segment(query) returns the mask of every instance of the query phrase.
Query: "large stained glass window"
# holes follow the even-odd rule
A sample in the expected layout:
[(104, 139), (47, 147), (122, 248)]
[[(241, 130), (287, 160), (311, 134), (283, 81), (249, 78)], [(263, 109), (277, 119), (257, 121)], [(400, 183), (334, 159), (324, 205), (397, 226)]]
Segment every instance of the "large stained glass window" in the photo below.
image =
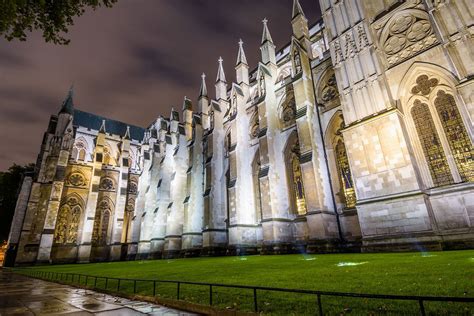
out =
[(436, 110), (438, 114), (452, 153), (462, 181), (474, 181), (474, 148), (462, 120), (460, 113), (453, 96), (441, 90), (442, 91), (438, 91), (437, 96), (434, 102)]
[(445, 185), (453, 183), (453, 178), (451, 174), (443, 148), (436, 130), (434, 122), (427, 104), (423, 103), (419, 100), (415, 100), (411, 113), (415, 126), (429, 170), (435, 186)]
[(99, 204), (96, 213), (94, 223), (94, 227), (93, 232), (92, 241), (94, 245), (107, 245), (107, 240), (109, 225), (111, 214), (111, 207), (107, 199), (103, 199)]
[(299, 157), (300, 153), (299, 148), (299, 143), (296, 143), (292, 151), (291, 158), (292, 177), (293, 185), (293, 193), (295, 197), (296, 209), (298, 215), (304, 215), (307, 211), (304, 190), (303, 179)]
[(57, 219), (55, 232), (54, 237), (54, 244), (74, 244), (77, 242), (77, 238), (80, 219), (82, 209), (77, 198), (75, 197), (69, 197), (64, 205), (61, 206), (59, 210)]
[(344, 202), (347, 208), (354, 208), (356, 204), (356, 197), (350, 167), (348, 158), (345, 146), (343, 140), (339, 139), (336, 146), (336, 157), (339, 175), (341, 187), (341, 193), (343, 193)]

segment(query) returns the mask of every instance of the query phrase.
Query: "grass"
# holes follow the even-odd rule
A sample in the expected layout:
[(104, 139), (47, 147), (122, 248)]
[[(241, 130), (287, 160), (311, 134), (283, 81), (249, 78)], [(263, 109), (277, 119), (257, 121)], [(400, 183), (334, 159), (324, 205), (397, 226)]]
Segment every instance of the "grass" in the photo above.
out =
[[(198, 258), (169, 260), (139, 261), (46, 266), (16, 269), (20, 272), (45, 271), (76, 273), (98, 276), (144, 279), (154, 279), (264, 286), (329, 291), (381, 294), (474, 297), (474, 250), (444, 252), (419, 253), (349, 254), (299, 255)], [(331, 315), (349, 314), (354, 315), (415, 315), (419, 313), (417, 302), (393, 301), (374, 299), (336, 298), (323, 297), (324, 314)], [(315, 297), (309, 295), (267, 292), (258, 292), (259, 309), (266, 313), (286, 315), (314, 314), (316, 310)], [(214, 290), (214, 304), (226, 308), (237, 308), (241, 310), (252, 310), (253, 304), (252, 291), (220, 288)], [(473, 303), (432, 303), (428, 302), (424, 304), (428, 315), (472, 315), (474, 311)], [(181, 284), (181, 298), (193, 302), (209, 304), (209, 288)], [(176, 296), (176, 284), (159, 284), (156, 289), (159, 296), (172, 298)], [(152, 291), (152, 283), (138, 282), (137, 293), (150, 295)], [(133, 282), (121, 282), (121, 292), (133, 293)], [(116, 281), (109, 280), (108, 286), (112, 288), (116, 287)], [(104, 288), (105, 284), (100, 280), (96, 286)]]

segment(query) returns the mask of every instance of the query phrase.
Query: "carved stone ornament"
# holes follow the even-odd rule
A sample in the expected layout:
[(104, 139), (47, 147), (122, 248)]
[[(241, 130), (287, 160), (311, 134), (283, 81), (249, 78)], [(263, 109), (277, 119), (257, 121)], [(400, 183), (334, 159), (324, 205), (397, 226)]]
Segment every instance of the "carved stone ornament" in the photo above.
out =
[(103, 178), (100, 183), (99, 188), (101, 190), (107, 191), (111, 191), (115, 190), (114, 182), (111, 178), (107, 177), (105, 178)]
[(68, 186), (81, 187), (87, 186), (87, 181), (85, 177), (82, 173), (77, 171), (73, 171), (67, 176), (65, 184)]
[(419, 1), (406, 1), (398, 11), (388, 16), (383, 16), (380, 20), (375, 22), (373, 26), (377, 33), (379, 46), (385, 54), (389, 65), (394, 65), (435, 44), (437, 40), (432, 28), (428, 15)]

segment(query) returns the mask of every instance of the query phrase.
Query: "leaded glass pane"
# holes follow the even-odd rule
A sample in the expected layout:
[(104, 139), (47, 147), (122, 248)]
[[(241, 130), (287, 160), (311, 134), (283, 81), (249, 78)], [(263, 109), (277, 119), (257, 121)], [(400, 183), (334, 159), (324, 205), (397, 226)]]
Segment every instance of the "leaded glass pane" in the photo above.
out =
[(434, 103), (445, 133), (462, 181), (474, 181), (474, 147), (468, 135), (462, 120), (460, 113), (453, 96), (442, 91), (438, 91), (436, 99)]
[(453, 179), (437, 132), (427, 104), (423, 103), (417, 99), (411, 111), (411, 113), (426, 161), (428, 164), (429, 170), (435, 186), (445, 185), (453, 183)]

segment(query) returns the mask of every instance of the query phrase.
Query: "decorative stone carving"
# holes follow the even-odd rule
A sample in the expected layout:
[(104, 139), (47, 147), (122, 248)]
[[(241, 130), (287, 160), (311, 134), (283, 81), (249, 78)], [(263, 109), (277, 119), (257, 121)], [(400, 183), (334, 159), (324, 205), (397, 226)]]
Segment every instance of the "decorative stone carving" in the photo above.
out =
[(430, 78), (426, 75), (420, 75), (416, 80), (416, 85), (412, 88), (411, 93), (416, 94), (429, 95), (432, 89), (433, 88), (438, 85), (439, 81), (438, 79), (434, 78), (428, 79)]
[(391, 16), (383, 17), (373, 25), (376, 30), (380, 47), (385, 54), (389, 65), (394, 65), (414, 55), (415, 54), (428, 48), (437, 42), (437, 40), (432, 28), (428, 15), (422, 8), (417, 0), (414, 7), (396, 12)]
[(138, 189), (137, 184), (136, 182), (130, 182), (128, 188), (128, 193), (131, 194), (136, 195), (138, 193)]
[(113, 179), (109, 177), (104, 177), (100, 182), (99, 189), (105, 191), (114, 191), (115, 189), (115, 185)]
[(68, 186), (81, 187), (85, 187), (87, 186), (87, 182), (86, 178), (81, 172), (77, 171), (72, 171), (67, 177), (65, 183)]

